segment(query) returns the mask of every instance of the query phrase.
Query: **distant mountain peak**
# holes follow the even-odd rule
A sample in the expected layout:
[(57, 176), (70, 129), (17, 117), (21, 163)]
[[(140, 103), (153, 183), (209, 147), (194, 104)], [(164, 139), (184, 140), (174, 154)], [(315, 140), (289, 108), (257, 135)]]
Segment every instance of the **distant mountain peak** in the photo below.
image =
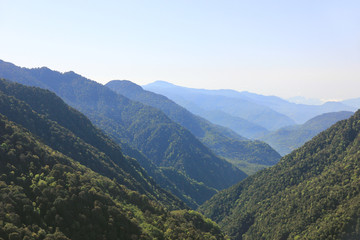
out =
[(127, 90), (128, 91), (135, 93), (143, 91), (143, 88), (141, 86), (134, 83), (128, 80), (114, 80), (110, 81), (105, 85), (111, 88), (115, 86), (119, 88), (122, 88)]
[(162, 84), (171, 85), (175, 85), (171, 83), (163, 80), (157, 80), (152, 83)]
[(169, 82), (168, 82), (161, 80), (157, 80), (153, 82), (146, 85), (146, 86), (150, 86), (163, 87), (171, 87), (176, 86), (176, 85)]

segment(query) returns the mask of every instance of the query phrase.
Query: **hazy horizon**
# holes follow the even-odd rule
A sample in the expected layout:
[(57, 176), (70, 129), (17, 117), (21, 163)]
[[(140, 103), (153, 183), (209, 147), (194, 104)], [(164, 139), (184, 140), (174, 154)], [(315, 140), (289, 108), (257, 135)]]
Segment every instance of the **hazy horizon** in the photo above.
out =
[(61, 72), (73, 71), (103, 84), (113, 79), (127, 79), (141, 85), (162, 80), (178, 85), (194, 88), (219, 89), (233, 89), (239, 91), (247, 91), (264, 95), (274, 95), (286, 99), (301, 96), (308, 99), (333, 100), (342, 100), (360, 97), (360, 30), (358, 26), (360, 22), (360, 1), (303, 1), (299, 2), (279, 1), (170, 1), (75, 1), (50, 2), (46, 1), (14, 1), (0, 0), (0, 29), (3, 36), (0, 40), (1, 59), (19, 66), (31, 68), (45, 66)]

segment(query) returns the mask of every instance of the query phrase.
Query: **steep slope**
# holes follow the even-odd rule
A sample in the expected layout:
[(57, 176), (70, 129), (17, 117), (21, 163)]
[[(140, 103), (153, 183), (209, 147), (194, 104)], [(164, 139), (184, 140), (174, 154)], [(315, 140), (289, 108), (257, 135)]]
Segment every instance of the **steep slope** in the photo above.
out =
[(218, 155), (226, 158), (235, 163), (240, 162), (244, 162), (250, 164), (259, 164), (268, 166), (273, 165), (280, 159), (280, 155), (266, 144), (259, 141), (250, 141), (238, 135), (234, 132), (228, 129), (213, 124), (200, 117), (194, 115), (182, 107), (178, 105), (164, 96), (144, 90), (139, 86), (129, 81), (111, 81), (105, 85), (118, 93), (131, 99), (156, 108), (162, 111), (171, 119), (186, 128), (203, 143)]
[[(119, 147), (104, 136), (100, 131), (95, 128), (87, 118), (75, 110), (66, 105), (61, 99), (51, 92), (41, 89), (8, 82), (4, 80), (0, 80), (0, 93), (17, 98), (10, 101), (4, 96), (0, 106), (1, 108), (0, 113), (8, 115), (10, 119), (25, 126), (38, 136), (44, 136), (45, 143), (58, 150), (57, 144), (65, 140), (69, 141), (72, 139), (64, 135), (76, 134), (87, 144), (94, 146), (103, 152), (115, 159), (122, 158)], [(147, 171), (150, 176), (154, 178), (159, 185), (177, 196), (192, 208), (195, 208), (216, 193), (217, 191), (202, 184), (190, 179), (173, 169), (164, 169), (156, 167), (153, 163), (142, 154), (125, 143), (121, 143), (122, 152), (135, 158)], [(56, 132), (57, 136), (51, 136), (50, 132), (46, 131), (43, 127), (37, 127), (46, 125), (51, 126), (55, 124), (62, 125), (57, 127), (59, 129), (66, 128), (73, 133), (67, 133), (67, 130), (60, 130)], [(95, 164), (88, 155), (89, 151), (86, 151), (86, 154), (82, 153), (82, 158), (93, 165), (92, 169), (100, 169), (104, 168)], [(65, 155), (81, 153), (70, 143), (65, 145), (67, 147)], [(17, 112), (10, 106), (17, 101), (18, 105), (30, 104), (20, 109), (28, 109), (27, 113), (20, 111)], [(56, 123), (47, 122), (36, 114), (32, 112), (33, 110), (44, 115), (50, 120)], [(122, 169), (135, 176), (132, 169), (128, 166), (122, 165)], [(178, 178), (183, 178), (180, 183)], [(130, 163), (136, 163), (131, 159)], [(18, 99), (24, 102), (22, 104)]]
[(360, 150), (360, 110), (349, 119), (340, 121), (327, 130), (321, 133), (308, 142), (302, 147), (281, 159), (276, 166), (262, 171), (250, 177), (236, 185), (216, 195), (199, 209), (207, 216), (219, 223), (223, 229), (234, 239), (359, 239), (360, 235)]
[(157, 166), (170, 167), (182, 172), (186, 176), (213, 188), (220, 189), (227, 187), (246, 177), (246, 174), (224, 160), (216, 156), (202, 144), (187, 130), (172, 121), (161, 111), (131, 100), (114, 92), (102, 85), (78, 75), (73, 72), (61, 73), (45, 68), (31, 69), (21, 68), (9, 63), (0, 62), (0, 76), (6, 77), (10, 80), (31, 85), (39, 86), (53, 91), (69, 104), (82, 112), (93, 122), (102, 129), (118, 143), (124, 142), (139, 150)]
[(169, 208), (185, 208), (184, 204), (173, 196), (157, 186), (154, 181), (149, 178), (146, 173), (135, 160), (123, 156), (119, 146), (112, 141), (92, 125), (88, 119), (77, 111), (68, 106), (58, 97), (54, 94), (46, 90), (41, 89), (8, 82), (4, 80), (0, 80), (0, 113), (4, 115), (10, 120), (15, 122), (26, 128), (41, 139), (45, 144), (69, 157), (75, 159), (80, 163), (85, 166), (100, 174), (115, 180), (119, 183), (134, 191), (147, 195), (151, 199), (156, 200), (163, 204)]
[(183, 173), (173, 168), (169, 167), (158, 167), (149, 160), (149, 159), (136, 149), (132, 148), (126, 143), (121, 143), (120, 145), (123, 153), (136, 159), (140, 164), (155, 181), (158, 185), (159, 184), (162, 188), (167, 190), (179, 198), (183, 201), (190, 207), (193, 209), (195, 209), (200, 205), (207, 200), (216, 193), (218, 192), (215, 188), (209, 187), (202, 183), (190, 178)]
[(7, 120), (1, 113), (0, 116), (0, 239), (57, 239), (62, 240), (71, 239), (75, 240), (86, 239), (179, 239), (183, 238), (202, 239), (224, 239), (218, 227), (194, 211), (180, 210), (170, 212), (155, 202), (149, 200), (146, 196), (130, 190), (115, 181), (100, 175), (80, 164), (75, 160), (64, 155), (47, 146), (26, 130)]
[[(162, 81), (158, 81), (142, 87), (147, 90), (164, 95), (192, 112), (201, 116), (200, 114), (203, 110), (208, 111), (215, 111), (220, 110), (238, 118), (242, 118), (248, 121), (261, 126), (269, 130), (273, 130), (284, 126), (296, 124), (293, 120), (286, 116), (275, 111), (270, 108), (253, 102), (248, 100), (233, 97), (223, 96), (219, 94), (213, 94), (214, 91), (210, 90), (186, 88), (178, 86)], [(200, 108), (202, 111), (197, 111)]]
[(322, 131), (323, 131), (338, 121), (349, 118), (354, 112), (341, 111), (343, 112), (326, 113), (308, 120), (307, 122), (301, 125), (297, 125), (293, 126), (285, 127), (278, 130), (270, 133), (260, 138), (262, 140), (266, 142), (279, 152), (283, 156), (289, 153), (295, 149), (303, 145), (307, 141)]

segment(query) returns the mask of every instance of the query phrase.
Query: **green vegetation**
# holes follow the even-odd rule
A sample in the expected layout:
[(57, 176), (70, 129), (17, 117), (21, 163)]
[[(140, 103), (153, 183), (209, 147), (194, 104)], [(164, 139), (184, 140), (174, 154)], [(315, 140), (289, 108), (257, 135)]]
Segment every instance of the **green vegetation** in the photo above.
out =
[[(34, 134), (40, 137), (43, 142), (55, 150), (59, 151), (95, 171), (112, 179), (132, 190), (146, 195), (151, 199), (156, 200), (163, 204), (167, 207), (176, 209), (183, 208), (185, 205), (173, 196), (157, 186), (153, 180), (148, 177), (146, 173), (135, 160), (123, 156), (119, 146), (112, 141), (100, 131), (94, 127), (88, 119), (77, 111), (69, 107), (59, 98), (54, 94), (46, 90), (37, 88), (29, 87), (14, 83), (10, 83), (4, 80), (0, 80), (0, 113), (6, 116), (10, 120), (15, 122), (26, 128)], [(36, 110), (40, 111), (42, 114), (38, 113)]]
[[(53, 93), (42, 89), (25, 86), (0, 80), (0, 106), (2, 110), (0, 112), (7, 115), (10, 119), (24, 126), (43, 139), (48, 145), (68, 155), (77, 159), (87, 166), (109, 177), (119, 177), (113, 170), (119, 166), (114, 165), (112, 158), (117, 160), (116, 164), (121, 166), (120, 173), (126, 177), (121, 179), (121, 181), (132, 183), (131, 178), (137, 176), (137, 180), (143, 180), (144, 173), (134, 160), (128, 159), (124, 160), (119, 147), (113, 142), (103, 135), (103, 133), (94, 127), (88, 119), (77, 111), (67, 105)], [(189, 206), (195, 208), (216, 193), (217, 190), (210, 188), (187, 177), (180, 173), (176, 173), (183, 176), (182, 180), (187, 182), (174, 181), (176, 178), (169, 179), (166, 175), (162, 173), (163, 170), (157, 167), (143, 155), (126, 144), (122, 143), (122, 152), (136, 158), (141, 164), (155, 180), (161, 186), (175, 194)], [(92, 160), (103, 154), (99, 150), (108, 153), (105, 155), (111, 155), (112, 159), (102, 157), (100, 162)], [(86, 151), (80, 151), (78, 147), (91, 149)], [(143, 189), (131, 187), (131, 189), (144, 192)], [(151, 186), (144, 191), (153, 192)], [(36, 112), (39, 112), (47, 118), (42, 117)], [(72, 134), (75, 134), (81, 138), (78, 139)], [(134, 165), (134, 168), (125, 164)], [(159, 192), (153, 195), (162, 195)], [(104, 168), (105, 164), (109, 168)], [(126, 174), (122, 171), (126, 169)], [(194, 192), (194, 188), (199, 192)], [(190, 197), (187, 192), (191, 193)], [(129, 173), (132, 177), (128, 177)], [(177, 205), (173, 203), (169, 205)]]
[(278, 130), (270, 133), (260, 139), (268, 143), (282, 155), (284, 156), (302, 145), (320, 132), (325, 130), (338, 121), (349, 118), (354, 112), (341, 111), (341, 112), (326, 113), (308, 120), (307, 122), (301, 125), (297, 125), (293, 126), (285, 127)]
[[(171, 120), (163, 113), (156, 109), (131, 100), (114, 92), (108, 88), (102, 85), (78, 75), (73, 72), (61, 73), (45, 68), (31, 69), (21, 68), (9, 63), (0, 62), (0, 76), (27, 85), (38, 86), (53, 91), (68, 104), (85, 114), (96, 126), (100, 128), (118, 144), (127, 145), (128, 152), (142, 155), (152, 163), (147, 162), (143, 167), (153, 164), (159, 167), (170, 167), (187, 177), (188, 183), (204, 184), (207, 191), (211, 189), (222, 189), (230, 186), (245, 178), (246, 174), (225, 160), (217, 156), (205, 146), (186, 129)], [(168, 189), (181, 198), (186, 200), (189, 196), (193, 201), (186, 202), (195, 207), (202, 202), (191, 195), (192, 189), (189, 193), (185, 188), (173, 184), (176, 188), (170, 186)], [(159, 177), (169, 182), (169, 179), (164, 179), (165, 174), (159, 176), (151, 175), (155, 178)]]
[(158, 184), (163, 188), (167, 190), (175, 195), (187, 204), (191, 208), (195, 209), (202, 203), (218, 192), (216, 189), (209, 187), (202, 183), (196, 181), (187, 176), (183, 173), (173, 168), (165, 167), (158, 167), (156, 166), (142, 154), (138, 151), (132, 148), (124, 143), (120, 143), (121, 147), (124, 154), (134, 157), (146, 170), (147, 172), (155, 181)]
[(56, 239), (60, 240), (73, 239), (211, 239), (225, 239), (218, 227), (212, 222), (194, 211), (184, 210), (168, 211), (161, 205), (151, 200), (146, 196), (131, 190), (120, 184), (115, 180), (111, 180), (85, 167), (78, 162), (45, 145), (29, 132), (9, 121), (0, 113), (0, 238), (5, 240), (22, 239)]
[(232, 187), (217, 194), (200, 207), (200, 211), (217, 222), (232, 239), (359, 239), (360, 235), (360, 150), (360, 110), (350, 118), (339, 122), (327, 130), (321, 133), (308, 142), (302, 147), (283, 157), (277, 165), (259, 172)]
[(105, 85), (119, 93), (131, 99), (156, 108), (162, 111), (171, 119), (186, 128), (204, 144), (212, 150), (216, 154), (225, 158), (240, 168), (241, 170), (253, 172), (258, 169), (258, 165), (262, 167), (274, 165), (280, 159), (280, 155), (267, 144), (260, 141), (251, 141), (240, 136), (231, 130), (211, 123), (206, 120), (191, 113), (190, 112), (164, 96), (144, 90), (139, 86), (129, 81), (111, 81)]

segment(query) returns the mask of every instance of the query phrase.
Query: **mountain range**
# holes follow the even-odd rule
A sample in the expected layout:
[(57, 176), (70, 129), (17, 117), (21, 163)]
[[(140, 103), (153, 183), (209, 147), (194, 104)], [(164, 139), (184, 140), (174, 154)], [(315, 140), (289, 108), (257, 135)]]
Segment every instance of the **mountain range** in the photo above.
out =
[(195, 115), (166, 97), (165, 96), (144, 90), (141, 86), (135, 84), (129, 81), (118, 81), (111, 81), (105, 85), (118, 93), (131, 99), (156, 108), (162, 111), (171, 119), (187, 129), (205, 145), (216, 154), (227, 159), (244, 171), (252, 173), (250, 169), (260, 169), (258, 168), (274, 165), (280, 159), (280, 155), (265, 143), (258, 141), (251, 141), (241, 136), (229, 129), (213, 124), (205, 119)]
[[(246, 99), (240, 99), (234, 96), (235, 91), (229, 90), (229, 94), (227, 90), (211, 90), (187, 88), (178, 86), (162, 81), (157, 81), (142, 87), (147, 90), (164, 95), (194, 113), (201, 115), (201, 111), (212, 112), (221, 111), (233, 116), (246, 120), (269, 130), (276, 129), (285, 126), (295, 124), (294, 121), (285, 115), (277, 112), (266, 106), (261, 105)], [(224, 92), (228, 94), (221, 94)]]
[[(258, 138), (268, 133), (267, 131), (274, 131), (279, 129), (279, 128), (297, 124), (301, 124), (321, 114), (330, 112), (347, 111), (356, 111), (357, 107), (345, 105), (343, 102), (327, 102), (321, 105), (314, 105), (296, 104), (285, 100), (275, 96), (266, 96), (248, 92), (240, 92), (233, 90), (213, 90), (186, 88), (178, 86), (162, 81), (157, 81), (142, 87), (147, 90), (155, 92), (164, 95), (193, 112), (203, 117), (220, 125), (228, 127), (232, 129), (241, 135), (250, 138)], [(244, 120), (256, 125), (259, 127), (249, 126)], [(242, 119), (242, 122), (238, 119), (236, 124), (234, 117)], [(223, 113), (230, 115), (229, 117)], [(252, 133), (251, 129), (255, 129)]]
[[(174, 122), (158, 109), (136, 102), (114, 92), (107, 87), (83, 77), (73, 72), (61, 73), (45, 68), (29, 69), (17, 67), (13, 64), (0, 61), (0, 76), (13, 81), (32, 86), (36, 86), (53, 91), (68, 104), (83, 113), (98, 127), (113, 138), (115, 142), (123, 146), (125, 153), (139, 160), (143, 167), (147, 169), (149, 174), (156, 178), (161, 186), (172, 192), (194, 208), (207, 199), (218, 190), (231, 186), (247, 176), (246, 174), (227, 161), (217, 156), (197, 139), (191, 132)], [(155, 165), (159, 169), (154, 169), (151, 164)], [(180, 179), (187, 181), (184, 185)]]
[(5, 239), (146, 239), (210, 238), (225, 239), (218, 226), (194, 211), (190, 211), (182, 201), (160, 188), (146, 173), (135, 160), (123, 155), (119, 146), (91, 124), (87, 118), (76, 110), (68, 106), (58, 97), (49, 91), (0, 80), (0, 238)]
[[(358, 105), (358, 98), (316, 105), (296, 104), (277, 97), (230, 90), (210, 90), (185, 88), (159, 81), (142, 87), (132, 82), (115, 80), (103, 85), (72, 72), (61, 73), (44, 67), (32, 69), (24, 68), (0, 60), (0, 239), (95, 239), (265, 239), (328, 239), (353, 240), (360, 238), (360, 110), (354, 112)], [(278, 150), (285, 157), (281, 157), (274, 149)]]

